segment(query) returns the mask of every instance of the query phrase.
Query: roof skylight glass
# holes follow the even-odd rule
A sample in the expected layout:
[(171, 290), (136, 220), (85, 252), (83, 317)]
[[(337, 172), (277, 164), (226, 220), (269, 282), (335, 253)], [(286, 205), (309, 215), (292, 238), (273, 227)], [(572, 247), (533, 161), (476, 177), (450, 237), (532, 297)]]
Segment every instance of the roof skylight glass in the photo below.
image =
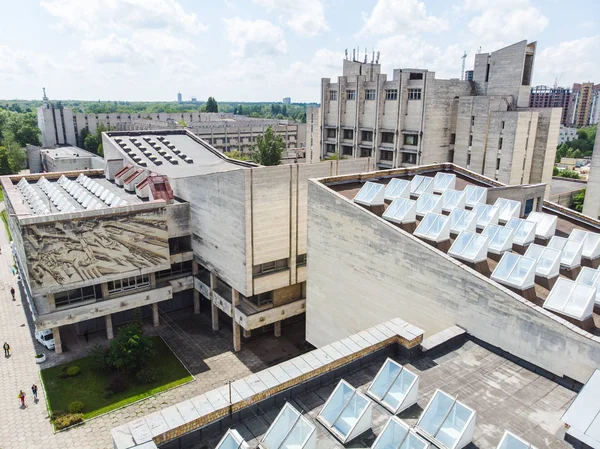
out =
[(370, 400), (344, 380), (341, 380), (332, 393), (323, 407), (317, 418), (320, 422), (328, 428), (336, 438), (345, 443), (353, 439), (363, 433), (371, 427), (371, 421), (372, 403)]
[(246, 442), (241, 436), (235, 429), (229, 429), (216, 446), (215, 449), (247, 449), (250, 447)]
[(561, 251), (535, 244), (531, 244), (527, 249), (525, 256), (536, 260), (536, 275), (550, 279), (559, 275), (560, 267)]
[(436, 193), (442, 193), (449, 189), (455, 189), (456, 179), (456, 175), (454, 174), (442, 172), (438, 172), (433, 179), (433, 191)]
[(562, 251), (561, 261), (561, 265), (570, 268), (580, 266), (581, 262), (583, 243), (557, 236), (553, 236), (548, 244), (548, 247)]
[(463, 231), (468, 231), (475, 232), (476, 228), (476, 215), (474, 212), (461, 209), (455, 209), (449, 214), (451, 232), (457, 234)]
[(361, 187), (361, 188), (357, 194), (354, 198), (354, 202), (362, 205), (369, 206), (375, 206), (384, 204), (384, 199), (385, 185), (368, 181)]
[(498, 207), (481, 203), (478, 203), (473, 209), (477, 217), (476, 224), (477, 228), (483, 229), (490, 224), (497, 224), (499, 217), (499, 211)]
[(498, 207), (499, 211), (499, 218), (500, 222), (505, 223), (512, 218), (519, 218), (521, 207), (521, 202), (503, 198), (499, 198), (495, 201), (494, 206)]
[(596, 292), (596, 288), (563, 278), (558, 279), (543, 305), (544, 308), (567, 316), (577, 320), (582, 321), (592, 316)]
[(389, 419), (384, 428), (371, 447), (371, 449), (427, 449), (430, 444), (420, 437), (406, 424), (396, 417), (392, 415)]
[(490, 224), (482, 231), (482, 235), (488, 237), (488, 251), (491, 253), (500, 255), (512, 249), (514, 232), (510, 227), (506, 227)]
[(456, 190), (448, 189), (443, 192), (442, 197), (442, 207), (443, 211), (450, 213), (455, 209), (464, 209), (466, 202), (466, 196), (464, 192)]
[(419, 196), (416, 206), (417, 215), (422, 216), (430, 212), (441, 214), (442, 210), (442, 200), (440, 195), (435, 195), (431, 193), (424, 193)]
[(397, 198), (410, 198), (410, 181), (402, 179), (392, 178), (385, 188), (385, 200), (392, 201)]
[(491, 278), (498, 283), (521, 290), (525, 290), (534, 286), (535, 268), (536, 260), (509, 252), (505, 252), (493, 272)]
[(557, 223), (557, 216), (539, 212), (532, 211), (528, 216), (526, 220), (531, 221), (536, 223), (536, 236), (542, 238), (546, 239), (550, 238), (555, 234)]
[(313, 424), (298, 412), (290, 403), (286, 403), (281, 410), (261, 440), (259, 446), (265, 449), (314, 449), (316, 445), (316, 430)]
[(404, 198), (396, 198), (387, 208), (381, 217), (392, 222), (400, 224), (416, 222), (416, 213), (417, 203), (416, 201)]
[(575, 241), (583, 243), (582, 256), (589, 259), (595, 259), (600, 256), (600, 234), (595, 233), (581, 230), (579, 229), (574, 229), (568, 238), (568, 240)]
[(525, 246), (533, 242), (535, 238), (536, 223), (534, 222), (518, 218), (514, 218), (509, 220), (505, 226), (514, 229), (513, 243), (518, 245)]
[(459, 401), (440, 390), (436, 390), (435, 394), (426, 407), (416, 425), (417, 429), (429, 437), (433, 439), (437, 446), (452, 449), (462, 448), (471, 442), (475, 424), (476, 412)]
[(448, 254), (456, 258), (469, 262), (476, 263), (481, 262), (487, 259), (488, 245), (488, 240), (486, 236), (468, 231), (462, 231), (454, 241), (448, 252)]
[(411, 195), (418, 196), (424, 193), (433, 193), (433, 178), (419, 175), (416, 175), (411, 181)]
[(423, 218), (414, 232), (414, 235), (430, 241), (439, 242), (449, 240), (450, 236), (450, 222), (449, 217), (432, 213), (428, 213)]
[(534, 446), (506, 430), (503, 437), (497, 448), (498, 449), (536, 449)]
[(397, 414), (413, 405), (417, 402), (418, 388), (418, 376), (414, 374), (392, 359), (388, 358), (380, 369), (375, 378), (365, 393), (380, 403), (392, 413)]
[(467, 185), (464, 190), (466, 197), (466, 206), (472, 208), (477, 204), (481, 203), (485, 203), (487, 199), (487, 188), (479, 186), (471, 185)]

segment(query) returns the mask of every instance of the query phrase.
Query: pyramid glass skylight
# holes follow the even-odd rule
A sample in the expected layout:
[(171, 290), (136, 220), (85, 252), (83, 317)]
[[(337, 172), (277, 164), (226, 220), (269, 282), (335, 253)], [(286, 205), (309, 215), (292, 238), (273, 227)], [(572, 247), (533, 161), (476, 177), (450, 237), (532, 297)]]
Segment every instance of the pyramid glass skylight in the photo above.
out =
[(416, 434), (408, 425), (395, 416), (389, 417), (389, 419), (381, 433), (380, 433), (371, 447), (371, 449), (426, 449), (429, 447), (429, 443)]
[(425, 436), (433, 442), (436, 446), (451, 449), (461, 449), (471, 442), (475, 425), (476, 416), (476, 412), (461, 402), (440, 390), (437, 390), (421, 415), (416, 425), (417, 431)]
[(527, 249), (525, 256), (536, 260), (536, 275), (544, 278), (551, 279), (558, 276), (560, 269), (561, 251), (535, 244), (531, 244)]
[(577, 320), (582, 321), (592, 316), (596, 292), (596, 288), (563, 278), (558, 279), (543, 305), (544, 308), (567, 316)]
[(410, 189), (411, 195), (415, 196), (419, 196), (424, 193), (433, 193), (433, 178), (419, 175), (415, 175), (411, 181), (411, 185)]
[(450, 222), (450, 228), (452, 233), (457, 234), (465, 230), (468, 231), (475, 232), (476, 228), (476, 215), (474, 212), (461, 209), (456, 209), (451, 212), (449, 216)]
[(509, 252), (505, 252), (493, 272), (490, 278), (499, 283), (520, 290), (524, 290), (534, 286), (535, 270), (536, 261), (534, 259)]
[(354, 202), (362, 205), (369, 206), (378, 206), (384, 204), (384, 198), (385, 186), (382, 184), (367, 181), (362, 187), (354, 198)]
[(512, 249), (514, 231), (510, 228), (492, 224), (489, 224), (481, 233), (488, 238), (488, 250), (490, 253), (500, 255)]
[(595, 259), (600, 256), (600, 234), (595, 233), (581, 230), (579, 229), (574, 229), (568, 238), (568, 240), (580, 242), (583, 244), (582, 252), (582, 256), (589, 259)]
[(556, 216), (540, 212), (533, 211), (528, 215), (527, 220), (531, 221), (536, 223), (536, 236), (541, 238), (548, 239), (554, 236), (556, 230), (557, 222), (557, 218)]
[(429, 193), (424, 193), (419, 196), (416, 206), (417, 215), (422, 216), (430, 212), (434, 213), (441, 214), (442, 210), (442, 200), (440, 195), (436, 195)]
[(464, 261), (475, 263), (481, 262), (487, 259), (488, 245), (488, 238), (480, 234), (467, 231), (462, 231), (454, 241), (448, 252), (449, 255)]
[(487, 188), (479, 186), (467, 185), (464, 190), (466, 197), (466, 207), (473, 208), (477, 204), (482, 203), (486, 203), (487, 199)]
[(535, 240), (536, 223), (522, 219), (518, 218), (514, 218), (509, 220), (505, 226), (514, 230), (513, 243), (518, 245), (525, 246), (531, 243)]
[(464, 192), (450, 189), (448, 189), (443, 192), (442, 197), (442, 207), (443, 211), (449, 213), (456, 209), (464, 209), (466, 202), (466, 196)]
[(503, 223), (507, 222), (512, 218), (519, 218), (521, 207), (521, 202), (507, 199), (503, 198), (498, 198), (494, 204), (499, 210), (499, 221)]
[(392, 178), (385, 188), (385, 200), (392, 201), (397, 198), (410, 198), (410, 181), (402, 179)]
[(229, 429), (216, 446), (215, 449), (248, 449), (249, 445), (235, 429)]
[(404, 198), (396, 198), (387, 208), (382, 215), (383, 218), (389, 221), (400, 224), (409, 223), (414, 223), (416, 220), (416, 211), (417, 203), (416, 201)]
[(490, 224), (498, 224), (499, 215), (499, 211), (498, 207), (481, 203), (476, 205), (473, 209), (477, 217), (476, 225), (478, 229), (482, 229), (486, 227)]
[(595, 300), (596, 305), (600, 306), (600, 271), (589, 267), (582, 267), (580, 272), (576, 279), (578, 283), (596, 288), (597, 292)]
[(400, 413), (413, 405), (417, 402), (419, 377), (411, 372), (398, 363), (388, 358), (379, 371), (367, 391), (367, 395), (374, 399), (394, 414)]
[(506, 430), (501, 441), (497, 447), (497, 449), (536, 449), (536, 447), (527, 442)]
[(316, 430), (313, 424), (298, 412), (290, 403), (286, 403), (281, 410), (259, 443), (259, 447), (266, 449), (315, 449), (316, 445)]
[(562, 251), (561, 261), (561, 265), (568, 268), (572, 268), (580, 266), (581, 262), (583, 243), (557, 236), (553, 236), (548, 244), (548, 247)]
[(433, 179), (433, 191), (436, 193), (442, 193), (449, 189), (455, 189), (456, 181), (456, 175), (450, 173), (438, 172)]
[(348, 442), (371, 428), (372, 402), (365, 396), (345, 381), (341, 380), (328, 399), (317, 418), (324, 426), (328, 428), (335, 437), (343, 443)]
[(440, 242), (449, 240), (450, 236), (450, 222), (449, 217), (433, 213), (429, 213), (424, 216), (414, 232), (414, 235), (434, 242)]

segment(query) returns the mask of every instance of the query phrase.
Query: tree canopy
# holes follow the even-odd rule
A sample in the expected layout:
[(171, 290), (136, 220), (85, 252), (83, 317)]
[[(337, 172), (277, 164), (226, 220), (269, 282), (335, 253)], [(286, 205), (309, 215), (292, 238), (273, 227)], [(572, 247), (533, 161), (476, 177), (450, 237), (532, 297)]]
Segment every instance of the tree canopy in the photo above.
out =
[(592, 155), (595, 137), (596, 137), (597, 125), (579, 129), (577, 132), (577, 139), (567, 142), (565, 142), (557, 147), (556, 156), (556, 162), (560, 162), (560, 159), (564, 157), (573, 158), (579, 158), (588, 157)]
[(285, 143), (283, 137), (275, 133), (270, 125), (262, 136), (258, 136), (252, 152), (252, 157), (253, 161), (259, 164), (267, 166), (278, 165), (281, 163), (281, 157), (285, 147)]
[(218, 105), (214, 97), (210, 96), (207, 101), (205, 108), (205, 111), (208, 112), (219, 112), (218, 109)]
[(18, 173), (25, 166), (26, 156), (22, 148), (29, 144), (36, 145), (40, 145), (40, 132), (37, 126), (37, 120), (36, 115), (30, 112), (20, 113), (16, 111), (19, 107), (12, 110), (4, 109), (0, 109), (0, 147), (4, 149), (0, 155), (0, 171), (2, 175)]

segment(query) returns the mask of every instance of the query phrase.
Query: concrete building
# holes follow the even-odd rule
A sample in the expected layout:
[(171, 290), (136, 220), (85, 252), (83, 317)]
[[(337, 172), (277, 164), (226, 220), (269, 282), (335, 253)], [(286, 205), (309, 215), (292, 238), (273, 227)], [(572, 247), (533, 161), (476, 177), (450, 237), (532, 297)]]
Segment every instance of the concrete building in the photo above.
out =
[(572, 127), (566, 127), (561, 125), (560, 129), (559, 130), (558, 145), (562, 145), (560, 144), (571, 141), (577, 139), (577, 129)]
[(567, 125), (576, 128), (597, 124), (600, 119), (600, 84), (595, 85), (592, 81), (585, 83), (574, 83), (572, 90), (572, 94), (567, 117)]
[(566, 125), (568, 112), (571, 96), (571, 91), (569, 88), (557, 87), (550, 87), (541, 85), (539, 86), (532, 87), (530, 97), (530, 101), (529, 106), (533, 108), (562, 108), (561, 125)]
[[(522, 283), (505, 281), (500, 273), (506, 261), (520, 262), (535, 239), (540, 249), (585, 231), (596, 234), (600, 232), (600, 221), (554, 204), (543, 201), (545, 185), (507, 186), (452, 164), (441, 164), (327, 178), (309, 181), (308, 219), (309, 223), (308, 248), (309, 255), (307, 300), (306, 337), (309, 343), (321, 347), (353, 334), (366, 326), (375, 325), (400, 312), (402, 318), (424, 330), (428, 337), (455, 325), (511, 356), (521, 358), (565, 380), (572, 379), (583, 383), (600, 364), (600, 316), (593, 312), (595, 288), (586, 293), (586, 315), (575, 318), (550, 308), (548, 298), (554, 297), (552, 285), (572, 285), (582, 265), (596, 267), (600, 259), (579, 257), (578, 268), (567, 267), (571, 262), (556, 258), (556, 269), (551, 282), (540, 277), (535, 258), (525, 257), (528, 268), (520, 272)], [(430, 187), (431, 177), (438, 174), (456, 176), (454, 190), (481, 192), (480, 204), (475, 206), (481, 215), (473, 214), (479, 233), (488, 223), (482, 217), (498, 220), (498, 210), (491, 205), (504, 203), (503, 198), (514, 201), (517, 206), (504, 220), (528, 216), (528, 238), (520, 239), (525, 233), (511, 231), (514, 224), (525, 229), (525, 221), (514, 220), (508, 228), (507, 246), (495, 255), (487, 238), (475, 233), (475, 222), (470, 235), (482, 245), (482, 259), (453, 257), (452, 244), (458, 240), (447, 226), (451, 219), (445, 215), (432, 214), (439, 225), (423, 230), (432, 217), (426, 214), (394, 223), (389, 217), (396, 209), (382, 202), (383, 206), (362, 206), (353, 200), (366, 181), (374, 182), (378, 189), (393, 180), (423, 182)], [(535, 225), (533, 212), (541, 212), (551, 226)], [(467, 213), (459, 206), (456, 216)], [(567, 302), (569, 295), (563, 292), (562, 300)], [(405, 199), (408, 211), (412, 200)]]
[(94, 170), (98, 169), (103, 170), (105, 163), (104, 158), (77, 147), (66, 146), (53, 148), (45, 148), (29, 145), (27, 147), (27, 157), (30, 173), (37, 173), (56, 172), (86, 170), (90, 169)]
[(177, 95), (177, 102), (180, 103), (182, 102), (182, 94), (179, 92)]
[(321, 156), (321, 118), (320, 107), (316, 106), (307, 106), (306, 111), (306, 132), (307, 136), (306, 147), (306, 161), (309, 163), (314, 163), (319, 161)]
[(587, 182), (585, 198), (583, 208), (583, 213), (595, 219), (600, 218), (600, 132), (597, 132), (596, 135), (589, 174)]
[(395, 69), (391, 80), (381, 73), (379, 64), (347, 60), (343, 60), (343, 75), (334, 82), (327, 78), (322, 80), (321, 99), (321, 155), (323, 159), (335, 154), (342, 158), (373, 157), (381, 169), (449, 161), (507, 184), (549, 183), (556, 149), (561, 112), (559, 108), (529, 109), (529, 95), (536, 44), (523, 41), (494, 52), (476, 54), (472, 81), (436, 79), (434, 72), (422, 69)]
[(282, 101), (283, 104), (291, 104), (291, 98), (289, 97), (284, 97)]

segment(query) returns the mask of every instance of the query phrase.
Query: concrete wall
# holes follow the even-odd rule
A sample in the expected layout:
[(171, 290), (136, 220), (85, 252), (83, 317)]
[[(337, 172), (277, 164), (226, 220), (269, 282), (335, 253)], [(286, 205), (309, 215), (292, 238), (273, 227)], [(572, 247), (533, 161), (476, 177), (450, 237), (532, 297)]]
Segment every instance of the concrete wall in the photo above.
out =
[(532, 161), (529, 182), (534, 183), (546, 183), (547, 187), (546, 192), (546, 196), (550, 195), (550, 187), (552, 179), (554, 163), (556, 155), (556, 142), (560, 129), (560, 123), (562, 112), (562, 108), (549, 108), (545, 109), (537, 109), (538, 117)]
[(600, 215), (600, 132), (597, 132), (592, 156), (590, 172), (588, 177), (588, 181), (586, 189), (586, 193), (583, 208), (583, 213), (595, 219), (597, 219)]
[(465, 266), (316, 182), (311, 180), (309, 187), (308, 267), (306, 339), (318, 348), (396, 315), (422, 328), (430, 335), (453, 325), (462, 326), (472, 335), (554, 373), (584, 382), (600, 363), (600, 339), (578, 329), (548, 312), (530, 303)]

